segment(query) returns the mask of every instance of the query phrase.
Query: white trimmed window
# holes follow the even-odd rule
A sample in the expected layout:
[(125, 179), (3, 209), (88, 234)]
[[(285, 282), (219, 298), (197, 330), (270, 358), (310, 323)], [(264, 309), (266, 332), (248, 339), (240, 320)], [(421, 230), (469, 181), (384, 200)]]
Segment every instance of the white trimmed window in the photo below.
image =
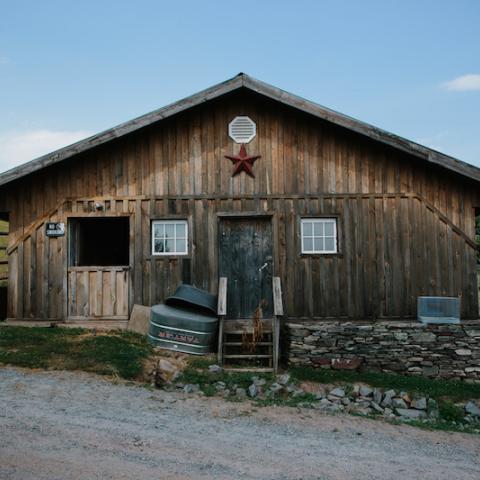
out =
[(152, 222), (152, 255), (188, 255), (188, 225), (186, 220), (156, 220)]
[(337, 218), (305, 218), (301, 220), (301, 230), (302, 254), (321, 254), (336, 253), (338, 252), (337, 243)]

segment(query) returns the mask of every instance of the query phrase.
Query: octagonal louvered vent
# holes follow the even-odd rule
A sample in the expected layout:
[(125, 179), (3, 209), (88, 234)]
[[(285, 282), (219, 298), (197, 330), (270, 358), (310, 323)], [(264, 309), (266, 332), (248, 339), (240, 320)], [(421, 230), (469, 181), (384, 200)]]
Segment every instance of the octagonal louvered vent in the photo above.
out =
[(256, 123), (247, 116), (237, 116), (230, 122), (229, 127), (229, 136), (237, 143), (249, 143), (256, 135)]

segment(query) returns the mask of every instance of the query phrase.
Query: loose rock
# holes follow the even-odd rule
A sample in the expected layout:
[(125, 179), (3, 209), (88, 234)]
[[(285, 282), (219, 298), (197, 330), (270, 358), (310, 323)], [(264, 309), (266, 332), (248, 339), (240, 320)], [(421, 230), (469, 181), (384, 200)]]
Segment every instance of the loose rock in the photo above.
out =
[(278, 383), (274, 383), (270, 386), (269, 390), (273, 393), (275, 394), (280, 392), (282, 391), (284, 387), (280, 384)]
[(265, 379), (254, 376), (252, 376), (251, 379), (252, 383), (256, 386), (263, 386), (266, 384), (266, 380)]
[(360, 395), (361, 396), (366, 397), (370, 397), (373, 393), (373, 389), (367, 386), (361, 386), (359, 391)]
[(248, 395), (252, 398), (253, 398), (257, 397), (259, 392), (258, 389), (257, 385), (254, 383), (250, 385), (248, 389)]
[(426, 410), (427, 408), (427, 401), (425, 397), (423, 397), (416, 399), (412, 400), (411, 405), (410, 403), (411, 408), (413, 408), (419, 410)]
[(243, 388), (236, 388), (235, 393), (236, 396), (241, 399), (245, 399), (247, 397), (247, 393), (245, 389)]
[(221, 381), (217, 382), (216, 381), (215, 386), (216, 390), (219, 391), (225, 390), (226, 386), (225, 382)]
[(385, 392), (384, 397), (381, 403), (381, 406), (384, 407), (390, 407), (392, 404), (392, 398), (395, 397), (396, 393), (395, 390), (387, 390), (389, 391)]
[(279, 375), (277, 378), (277, 383), (283, 386), (287, 385), (289, 383), (290, 379), (291, 378), (289, 374), (285, 373), (286, 374)]
[(382, 392), (380, 389), (374, 389), (373, 394), (373, 400), (376, 404), (380, 405), (381, 402), (383, 397)]
[(427, 417), (425, 412), (421, 410), (398, 408), (394, 409), (398, 415), (406, 419), (418, 419)]
[(215, 364), (214, 365), (210, 365), (208, 368), (209, 372), (214, 374), (218, 374), (222, 372), (223, 370), (224, 369), (220, 366)]
[(480, 417), (480, 407), (476, 405), (472, 400), (465, 405), (465, 412), (469, 414), (476, 417)]
[(314, 394), (316, 399), (319, 400), (326, 397), (326, 393), (324, 388), (320, 387)]
[(330, 396), (333, 396), (341, 398), (345, 396), (345, 391), (341, 388), (336, 388), (332, 390), (329, 393)]
[(408, 409), (408, 406), (406, 402), (401, 398), (400, 398), (397, 397), (392, 399), (392, 406), (396, 409)]
[(183, 387), (183, 391), (188, 394), (192, 393), (197, 392), (199, 391), (200, 387), (198, 384), (187, 384)]
[(296, 388), (292, 393), (291, 395), (293, 398), (301, 396), (305, 394), (304, 390), (300, 388)]

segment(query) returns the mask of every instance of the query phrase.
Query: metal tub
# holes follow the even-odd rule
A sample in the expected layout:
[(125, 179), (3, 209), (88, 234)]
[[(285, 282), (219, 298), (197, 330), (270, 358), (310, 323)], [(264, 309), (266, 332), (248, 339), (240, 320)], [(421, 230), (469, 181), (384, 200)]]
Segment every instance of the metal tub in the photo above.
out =
[(190, 308), (181, 308), (160, 304), (152, 307), (151, 317), (148, 338), (150, 342), (156, 346), (171, 350), (193, 354), (200, 355), (211, 353), (215, 347), (218, 325), (218, 318), (214, 316), (199, 312)]
[(209, 315), (216, 315), (217, 311), (217, 297), (205, 291), (188, 284), (180, 284), (177, 288), (174, 294), (170, 296), (166, 299), (165, 304), (182, 308), (193, 308), (199, 311), (205, 312)]

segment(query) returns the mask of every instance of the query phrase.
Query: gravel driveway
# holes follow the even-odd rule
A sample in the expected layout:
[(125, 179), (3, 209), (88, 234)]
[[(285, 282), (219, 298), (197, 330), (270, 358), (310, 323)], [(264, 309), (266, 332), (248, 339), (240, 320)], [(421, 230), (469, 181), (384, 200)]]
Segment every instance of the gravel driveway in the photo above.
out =
[(68, 372), (35, 372), (4, 367), (0, 372), (0, 476), (1, 480), (138, 479), (368, 479), (456, 479), (480, 479), (480, 436), (452, 433), (430, 432), (406, 426), (395, 426), (376, 421), (341, 415), (331, 416), (316, 411), (281, 408), (256, 408), (247, 403), (232, 403), (148, 389), (123, 383), (116, 385), (93, 375)]

